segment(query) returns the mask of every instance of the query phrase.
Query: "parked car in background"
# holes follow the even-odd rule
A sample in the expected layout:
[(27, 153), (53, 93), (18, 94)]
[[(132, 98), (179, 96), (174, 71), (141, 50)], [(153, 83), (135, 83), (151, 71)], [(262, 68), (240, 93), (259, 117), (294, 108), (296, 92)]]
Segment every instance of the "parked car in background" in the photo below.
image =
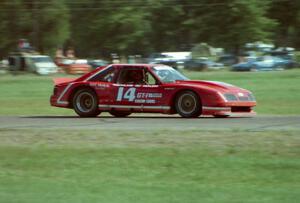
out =
[(151, 64), (162, 64), (170, 66), (176, 69), (183, 67), (185, 61), (191, 58), (191, 52), (163, 52), (161, 53), (154, 53), (149, 56), (147, 60), (148, 63)]
[(201, 71), (207, 69), (220, 69), (224, 68), (224, 64), (215, 62), (205, 57), (201, 57), (203, 58), (195, 59), (190, 59), (184, 62), (184, 68), (188, 70)]
[(88, 64), (93, 68), (91, 69), (96, 69), (98, 67), (108, 65), (108, 62), (104, 60), (100, 59), (96, 59), (94, 60), (88, 60)]
[(299, 67), (299, 63), (294, 60), (294, 54), (293, 52), (288, 50), (289, 49), (278, 49), (280, 50), (275, 50), (268, 52), (271, 56), (277, 57), (283, 60), (284, 64), (285, 64), (286, 68), (294, 68)]
[(8, 69), (8, 60), (6, 59), (2, 59), (4, 60), (0, 60), (0, 74), (6, 73)]
[(264, 56), (254, 59), (248, 59), (247, 61), (236, 64), (232, 66), (232, 70), (235, 71), (258, 71), (277, 70), (282, 70), (286, 68), (287, 68), (287, 60), (282, 59), (278, 57), (268, 56)]
[(62, 58), (58, 60), (56, 60), (56, 64), (60, 67), (60, 72), (64, 72), (68, 74), (84, 74), (89, 72), (93, 69), (92, 68), (88, 63), (88, 60), (84, 59), (76, 59)]
[(230, 66), (237, 63), (238, 61), (238, 57), (234, 55), (230, 54), (225, 54), (227, 55), (223, 55), (218, 58), (217, 62), (220, 63), (224, 64), (226, 66)]
[(177, 69), (177, 65), (176, 60), (172, 57), (168, 56), (164, 54), (158, 53), (154, 53), (152, 54), (148, 57), (147, 62), (150, 64), (161, 64), (168, 65), (176, 69)]
[(11, 53), (8, 58), (8, 66), (10, 71), (17, 72), (21, 71), (24, 72), (29, 72), (36, 73), (40, 75), (45, 75), (55, 73), (57, 72), (57, 67), (56, 65), (50, 57), (46, 55), (40, 55), (36, 53), (29, 53), (17, 52), (15, 53)]

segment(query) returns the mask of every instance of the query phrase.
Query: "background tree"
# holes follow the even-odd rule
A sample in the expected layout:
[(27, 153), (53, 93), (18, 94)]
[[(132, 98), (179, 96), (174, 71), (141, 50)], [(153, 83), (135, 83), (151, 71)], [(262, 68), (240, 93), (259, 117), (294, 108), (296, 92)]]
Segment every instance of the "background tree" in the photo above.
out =
[(195, 17), (194, 24), (196, 32), (193, 33), (194, 37), (194, 40), (201, 42), (208, 42), (208, 43), (218, 47), (223, 47), (237, 54), (241, 49), (245, 43), (257, 41), (268, 41), (272, 39), (272, 31), (276, 25), (275, 21), (267, 18), (266, 13), (269, 3), (268, 1), (250, 0), (224, 0), (222, 1), (206, 1), (202, 1), (203, 6), (193, 10), (193, 16)]
[(55, 48), (62, 46), (69, 37), (69, 11), (64, 1), (60, 0), (49, 0), (46, 2), (40, 2), (35, 0), (31, 2), (24, 0), (23, 4), (25, 5), (26, 11), (30, 13), (30, 21), (32, 26), (28, 28), (30, 33), (25, 37), (28, 37), (30, 41), (37, 50), (44, 53), (54, 53)]
[(188, 51), (195, 45), (203, 42), (216, 47), (222, 47), (229, 51), (238, 53), (245, 43), (259, 41), (269, 42), (273, 40), (279, 46), (300, 46), (299, 36), (300, 32), (300, 2), (285, 0), (196, 0), (148, 0), (144, 1), (138, 0), (83, 0), (79, 1), (65, 0), (51, 0), (47, 1), (29, 0), (1, 0), (0, 5), (0, 55), (4, 56), (10, 51), (15, 49), (18, 39), (26, 38), (40, 51), (46, 53), (52, 53), (55, 48), (63, 46), (67, 49), (70, 45), (75, 48), (78, 56), (85, 57), (95, 57), (108, 56), (112, 53), (128, 55), (135, 54), (141, 54), (146, 55), (152, 52), (173, 51)]
[(158, 52), (167, 51), (179, 51), (184, 49), (188, 49), (187, 45), (189, 38), (187, 30), (185, 30), (186, 26), (183, 23), (186, 17), (182, 6), (183, 2), (181, 1), (169, 1), (151, 0), (148, 1), (149, 11), (148, 9), (149, 14), (147, 20), (149, 21), (150, 27), (149, 40), (153, 50)]
[(80, 55), (99, 57), (101, 55), (108, 55), (115, 52), (121, 54), (126, 54), (145, 53), (149, 46), (147, 38), (147, 34), (149, 31), (149, 22), (145, 19), (147, 15), (146, 8), (136, 9), (136, 5), (140, 8), (142, 4), (136, 2), (123, 4), (119, 2), (111, 1), (104, 1), (86, 0), (80, 4), (81, 9), (75, 9), (77, 5), (75, 6), (70, 3), (72, 12), (71, 25), (71, 44), (75, 45), (76, 49)]
[(17, 46), (17, 41), (21, 38), (25, 38), (39, 51), (45, 53), (53, 53), (56, 48), (64, 43), (69, 36), (69, 19), (68, 8), (62, 0), (50, 0), (47, 2), (32, 1), (24, 0), (16, 0), (10, 1), (6, 0), (0, 2), (0, 28), (2, 28), (0, 32), (0, 55), (6, 55), (11, 51), (16, 50)]
[[(24, 36), (28, 31), (28, 29), (27, 29), (31, 22), (30, 21), (30, 17), (29, 13), (25, 11), (21, 0), (4, 0), (0, 2), (0, 57), (2, 57), (6, 56), (8, 52), (12, 51), (17, 49), (17, 45), (18, 39), (23, 38), (24, 38)], [(18, 11), (23, 11), (21, 12), (16, 12)]]
[(271, 6), (269, 10), (269, 17), (277, 21), (278, 23), (278, 28), (276, 31), (275, 42), (277, 46), (293, 46), (300, 47), (300, 42), (299, 38), (300, 32), (300, 1), (286, 0), (287, 1), (277, 0), (273, 0)]

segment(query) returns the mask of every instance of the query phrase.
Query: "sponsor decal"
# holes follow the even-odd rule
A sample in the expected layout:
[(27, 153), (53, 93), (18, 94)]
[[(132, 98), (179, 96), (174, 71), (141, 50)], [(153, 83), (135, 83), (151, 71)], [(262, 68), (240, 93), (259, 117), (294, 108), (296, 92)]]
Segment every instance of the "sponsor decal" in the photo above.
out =
[(158, 87), (158, 85), (148, 85), (134, 84), (113, 84), (113, 86), (124, 87), (142, 87), (151, 88)]
[(162, 93), (138, 93), (137, 96), (137, 98), (162, 98)]
[(119, 87), (118, 90), (116, 101), (122, 101), (126, 100), (130, 102), (138, 103), (155, 104), (156, 102), (156, 100), (154, 99), (162, 98), (162, 93), (153, 93), (139, 92), (138, 94), (135, 87), (131, 87), (126, 90), (124, 90), (124, 87)]
[(93, 83), (89, 85), (92, 87), (96, 87), (97, 88), (98, 87), (103, 88), (107, 88), (110, 86), (107, 84), (101, 84)]
[(138, 103), (140, 103), (153, 104), (157, 102), (154, 100), (150, 100), (146, 99), (148, 100), (142, 99), (138, 99), (133, 102)]

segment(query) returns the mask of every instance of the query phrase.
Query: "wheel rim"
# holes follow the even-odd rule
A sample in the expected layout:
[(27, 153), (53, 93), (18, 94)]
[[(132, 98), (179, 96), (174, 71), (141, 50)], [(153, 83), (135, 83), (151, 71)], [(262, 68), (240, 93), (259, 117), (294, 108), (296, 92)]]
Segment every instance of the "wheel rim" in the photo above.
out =
[(94, 106), (95, 102), (93, 98), (93, 95), (87, 92), (82, 92), (84, 93), (80, 93), (76, 99), (76, 105), (78, 109), (82, 112), (88, 112), (92, 110)]
[(193, 95), (189, 94), (184, 94), (182, 95), (181, 95), (178, 101), (178, 106), (180, 111), (185, 114), (189, 114), (193, 112), (193, 110), (194, 112), (197, 106), (197, 102), (196, 99)]

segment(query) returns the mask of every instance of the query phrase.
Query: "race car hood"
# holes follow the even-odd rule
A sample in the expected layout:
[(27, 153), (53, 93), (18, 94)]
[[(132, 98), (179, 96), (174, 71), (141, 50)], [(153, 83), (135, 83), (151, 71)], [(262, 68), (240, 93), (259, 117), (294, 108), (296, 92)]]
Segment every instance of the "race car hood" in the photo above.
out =
[(71, 82), (75, 80), (75, 78), (54, 78), (53, 81), (55, 85), (59, 85), (59, 84)]
[(243, 89), (227, 83), (215, 81), (211, 81), (197, 80), (179, 80), (181, 81), (176, 81), (176, 83), (189, 85), (205, 88), (209, 88), (220, 91), (225, 92), (230, 92), (228, 91), (233, 92), (240, 91), (247, 91)]

